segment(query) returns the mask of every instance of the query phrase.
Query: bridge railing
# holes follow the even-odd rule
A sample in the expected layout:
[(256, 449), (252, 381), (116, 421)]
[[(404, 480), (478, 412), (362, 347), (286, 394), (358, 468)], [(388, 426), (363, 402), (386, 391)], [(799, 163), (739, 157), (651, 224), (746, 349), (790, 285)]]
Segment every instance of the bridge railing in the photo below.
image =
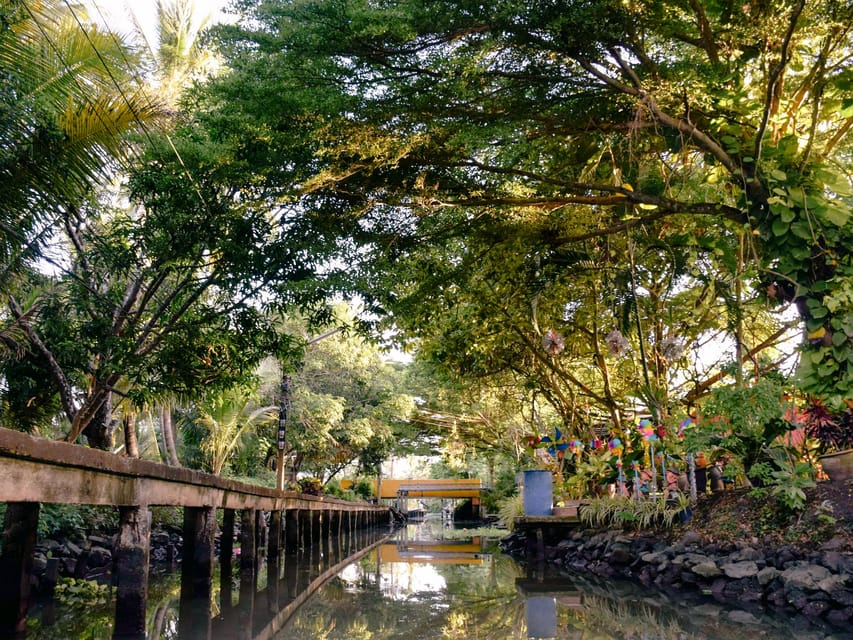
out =
[[(25, 628), (40, 503), (110, 505), (119, 507), (119, 531), (113, 551), (116, 591), (116, 611), (114, 638), (145, 638), (150, 526), (148, 506), (165, 505), (184, 507), (182, 587), (198, 601), (209, 602), (212, 585), (217, 508), (224, 509), (220, 556), (230, 564), (223, 566), (223, 585), (229, 581), (236, 509), (240, 511), (241, 577), (257, 572), (259, 535), (263, 512), (270, 512), (267, 558), (293, 554), (332, 535), (348, 535), (360, 529), (372, 528), (391, 523), (388, 507), (280, 491), (230, 480), (193, 470), (172, 467), (56, 441), (47, 440), (0, 428), (0, 502), (7, 502), (0, 561), (0, 638), (16, 636)], [(187, 615), (188, 624), (193, 624), (193, 615)]]

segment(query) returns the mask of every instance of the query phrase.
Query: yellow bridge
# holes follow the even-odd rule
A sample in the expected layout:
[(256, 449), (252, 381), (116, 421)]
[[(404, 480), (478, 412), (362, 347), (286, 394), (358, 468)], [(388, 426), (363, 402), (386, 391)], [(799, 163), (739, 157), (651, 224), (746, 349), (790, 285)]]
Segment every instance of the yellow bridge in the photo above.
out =
[[(374, 481), (374, 491), (380, 500), (396, 500), (398, 508), (404, 513), (408, 513), (408, 499), (460, 499), (471, 498), (473, 506), (482, 508), (481, 497), (483, 493), (489, 491), (488, 487), (484, 485), (480, 479), (392, 479), (381, 478), (378, 490)], [(352, 481), (345, 480), (340, 483), (344, 490), (352, 487)]]
[[(481, 494), (489, 490), (480, 479), (388, 479), (382, 478), (380, 484), (378, 493), (375, 481), (373, 485), (374, 493), (381, 499), (418, 498), (444, 498), (448, 499), (461, 498), (479, 498)], [(344, 490), (351, 489), (354, 481), (348, 480), (341, 480), (341, 486)]]
[(483, 492), (488, 490), (482, 483), (481, 479), (381, 479), (378, 497), (385, 499), (412, 498), (479, 498)]

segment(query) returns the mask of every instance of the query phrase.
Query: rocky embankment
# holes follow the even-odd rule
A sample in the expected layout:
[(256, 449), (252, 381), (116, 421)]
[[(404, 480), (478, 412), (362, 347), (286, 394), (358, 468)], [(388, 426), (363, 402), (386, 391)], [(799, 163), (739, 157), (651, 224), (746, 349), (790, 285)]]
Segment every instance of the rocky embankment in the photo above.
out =
[[(572, 533), (565, 539), (545, 541), (545, 559), (574, 572), (589, 573), (604, 577), (623, 577), (664, 590), (685, 590), (696, 591), (725, 602), (754, 603), (798, 613), (809, 618), (820, 618), (835, 626), (846, 626), (853, 623), (853, 554), (845, 540), (835, 539), (807, 552), (785, 546), (765, 550), (744, 542), (731, 545), (706, 544), (696, 532), (687, 532), (677, 542), (669, 544), (647, 534), (628, 534), (617, 531), (586, 531)], [(514, 532), (501, 542), (503, 552), (521, 559), (527, 557), (527, 541), (523, 535)]]
[[(113, 553), (116, 536), (98, 535), (86, 535), (82, 534), (54, 539), (50, 538), (40, 541), (36, 546), (33, 559), (32, 582), (35, 593), (50, 593), (60, 577), (68, 577), (104, 581), (111, 575), (114, 561)], [(152, 531), (150, 538), (150, 561), (153, 568), (167, 568), (180, 561), (183, 543), (181, 527), (167, 525)], [(215, 538), (216, 555), (219, 555), (219, 533)]]

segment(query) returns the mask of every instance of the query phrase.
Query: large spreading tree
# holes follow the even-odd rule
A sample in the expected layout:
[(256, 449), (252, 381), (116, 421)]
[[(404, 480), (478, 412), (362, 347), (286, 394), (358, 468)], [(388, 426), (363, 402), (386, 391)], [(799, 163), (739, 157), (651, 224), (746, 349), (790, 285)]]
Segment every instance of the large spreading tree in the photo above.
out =
[[(28, 336), (28, 366), (55, 386), (25, 399), (25, 409), (59, 402), (71, 424), (70, 440), (91, 424), (103, 425), (92, 441), (107, 445), (110, 394), (236, 382), (265, 349), (286, 349), (262, 316), (267, 307), (317, 303), (336, 293), (361, 292), (366, 311), (384, 315), (425, 347), (425, 354), (463, 375), (513, 377), (521, 389), (536, 389), (569, 424), (591, 402), (618, 425), (622, 410), (640, 398), (655, 413), (696, 400), (711, 382), (689, 372), (680, 352), (720, 330), (732, 335), (736, 364), (754, 357), (785, 330), (777, 311), (795, 307), (804, 327), (797, 384), (833, 406), (849, 398), (853, 372), (853, 278), (847, 133), (853, 121), (850, 8), (842, 3), (707, 0), (465, 1), (243, 0), (244, 19), (219, 31), (219, 45), (229, 70), (181, 102), (182, 116), (165, 139), (144, 128), (147, 151), (130, 175), (131, 206), (116, 213), (91, 198), (92, 183), (114, 148), (97, 142), (72, 165), (57, 154), (73, 136), (54, 96), (85, 94), (69, 75), (60, 92), (39, 95), (31, 81), (61, 54), (51, 35), (31, 52), (32, 70), (15, 65), (5, 84), (3, 168), (18, 182), (6, 181), (8, 267), (23, 277), (10, 289), (10, 317)], [(55, 276), (17, 268), (24, 251), (41, 246), (40, 229), (66, 243), (64, 271)], [(0, 54), (11, 60), (25, 39), (49, 34), (27, 11), (27, 2), (2, 7), (14, 31), (4, 31)], [(25, 292), (38, 292), (31, 306), (21, 305)]]
[[(240, 3), (249, 17), (221, 32), (222, 50), (232, 70), (199, 99), (200, 119), (216, 134), (231, 141), (265, 186), (274, 184), (322, 227), (346, 233), (350, 272), (410, 334), (434, 339), (435, 350), (455, 348), (450, 360), (486, 372), (501, 354), (498, 332), (513, 331), (522, 308), (543, 339), (549, 327), (586, 332), (582, 357), (599, 370), (573, 387), (611, 409), (608, 394), (625, 394), (608, 383), (601, 339), (615, 326), (634, 326), (635, 371), (627, 377), (651, 407), (665, 409), (672, 338), (699, 339), (698, 332), (722, 329), (732, 334), (737, 364), (754, 355), (784, 328), (761, 317), (761, 311), (795, 307), (804, 326), (798, 385), (836, 406), (850, 397), (853, 380), (853, 316), (848, 129), (853, 122), (850, 7), (842, 3), (702, 0), (539, 0), (528, 2), (297, 0)], [(514, 368), (526, 357), (533, 365), (523, 375), (539, 381), (567, 374), (515, 343)], [(507, 308), (520, 285), (506, 274), (527, 274), (523, 303)], [(680, 399), (693, 402), (708, 385), (699, 379)], [(703, 323), (689, 330), (691, 313), (675, 305), (690, 306)], [(544, 294), (566, 290), (563, 306)], [(436, 277), (426, 277), (433, 265), (443, 265)], [(476, 279), (481, 266), (493, 276)], [(503, 305), (488, 307), (485, 294)], [(454, 331), (453, 323), (477, 328)]]

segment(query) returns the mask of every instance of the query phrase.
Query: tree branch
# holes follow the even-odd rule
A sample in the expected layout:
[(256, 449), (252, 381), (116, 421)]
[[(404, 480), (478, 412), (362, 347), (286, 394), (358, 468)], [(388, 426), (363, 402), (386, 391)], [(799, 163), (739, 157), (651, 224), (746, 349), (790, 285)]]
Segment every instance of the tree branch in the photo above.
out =
[[(698, 384), (686, 394), (682, 401), (686, 405), (692, 404), (709, 391), (712, 386), (727, 376), (729, 372), (721, 371)], [(784, 325), (770, 336), (747, 352), (743, 353), (740, 359), (741, 363), (753, 358), (757, 354), (765, 349), (774, 345), (778, 339), (782, 337), (787, 331), (797, 325), (796, 321)]]
[(732, 157), (709, 136), (690, 122), (675, 118), (664, 112), (650, 94), (642, 90), (642, 101), (653, 115), (664, 125), (674, 129), (687, 135), (694, 140), (705, 150), (711, 154), (734, 176), (740, 175), (740, 169)]
[(105, 402), (108, 400), (112, 389), (121, 377), (121, 373), (111, 373), (102, 382), (93, 376), (93, 389), (90, 390), (83, 404), (77, 412), (72, 421), (71, 428), (63, 440), (73, 443), (91, 422)]
[(823, 150), (823, 155), (828, 156), (834, 148), (846, 135), (853, 126), (853, 117), (850, 117), (845, 120), (843, 124), (835, 133), (825, 146)]
[(637, 96), (641, 96), (641, 91), (637, 88), (626, 85), (609, 76), (595, 67), (592, 63), (586, 60), (581, 59), (577, 60), (581, 67), (596, 78), (600, 80), (608, 86), (618, 91), (627, 95)]
[(805, 6), (805, 0), (799, 0), (791, 13), (786, 34), (783, 40), (779, 62), (772, 68), (769, 75), (765, 97), (766, 101), (762, 116), (762, 120), (757, 132), (753, 156), (756, 163), (761, 159), (763, 140), (769, 121), (775, 110), (774, 105), (778, 105), (778, 92), (785, 68), (790, 58), (790, 44), (800, 16)]
[(698, 0), (690, 0), (690, 5), (696, 15), (700, 33), (700, 45), (708, 54), (710, 60), (715, 65), (719, 63), (719, 53), (714, 38), (713, 30), (702, 5)]
[(9, 296), (9, 308), (16, 320), (23, 329), (27, 337), (46, 360), (52, 376), (59, 390), (60, 398), (63, 409), (69, 421), (73, 421), (78, 412), (74, 404), (73, 389), (71, 384), (60, 365), (51, 351), (45, 344), (27, 321), (19, 304), (13, 296)]

